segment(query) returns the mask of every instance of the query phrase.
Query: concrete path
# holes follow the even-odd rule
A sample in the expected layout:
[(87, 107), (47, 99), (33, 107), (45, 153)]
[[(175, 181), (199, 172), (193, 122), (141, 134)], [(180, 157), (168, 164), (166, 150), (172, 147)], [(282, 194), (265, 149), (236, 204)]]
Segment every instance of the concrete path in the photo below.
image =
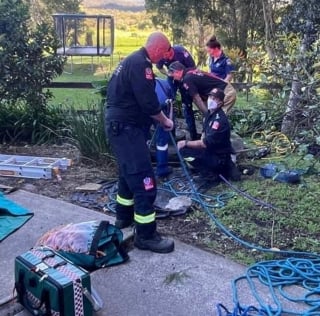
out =
[[(130, 259), (127, 263), (112, 267), (98, 270), (91, 274), (92, 284), (104, 303), (104, 307), (97, 314), (103, 316), (154, 316), (158, 315), (169, 316), (203, 316), (216, 315), (216, 304), (222, 303), (231, 309), (233, 305), (232, 298), (231, 281), (245, 272), (245, 267), (224, 258), (177, 241), (175, 251), (169, 254), (159, 254), (134, 249), (129, 253)], [(3, 241), (0, 246), (1, 267), (0, 272), (0, 315), (17, 315), (24, 316), (29, 315), (20, 305), (7, 303), (13, 299), (14, 275), (14, 258), (31, 248), (39, 237), (48, 230), (61, 224), (72, 223), (90, 220), (108, 220), (113, 223), (114, 218), (107, 215), (67, 203), (24, 191), (18, 191), (6, 196), (11, 200), (34, 212), (35, 216), (17, 231)], [(244, 286), (240, 291), (242, 299), (247, 305), (256, 304), (248, 288)], [(261, 289), (265, 294), (266, 300), (270, 300), (267, 289)], [(129, 230), (124, 232), (127, 238), (133, 233)]]

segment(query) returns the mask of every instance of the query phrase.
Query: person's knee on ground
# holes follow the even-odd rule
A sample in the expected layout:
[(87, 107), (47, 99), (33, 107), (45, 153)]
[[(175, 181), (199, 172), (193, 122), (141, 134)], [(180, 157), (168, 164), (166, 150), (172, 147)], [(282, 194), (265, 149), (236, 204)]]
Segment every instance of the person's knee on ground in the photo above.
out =
[(169, 165), (168, 156), (168, 150), (169, 136), (168, 132), (164, 131), (160, 128), (159, 129), (156, 138), (156, 175), (159, 177), (165, 177), (172, 173), (172, 169)]
[(228, 180), (236, 181), (240, 181), (241, 179), (241, 173), (237, 166), (236, 165), (232, 160), (230, 156), (224, 163), (223, 162), (220, 172), (221, 170), (221, 175), (227, 179)]
[(161, 148), (158, 146), (157, 145), (156, 152), (156, 159), (157, 163), (156, 168), (156, 175), (159, 177), (165, 177), (172, 173), (172, 169), (169, 165), (168, 158), (168, 145), (166, 146), (167, 148), (165, 149)]

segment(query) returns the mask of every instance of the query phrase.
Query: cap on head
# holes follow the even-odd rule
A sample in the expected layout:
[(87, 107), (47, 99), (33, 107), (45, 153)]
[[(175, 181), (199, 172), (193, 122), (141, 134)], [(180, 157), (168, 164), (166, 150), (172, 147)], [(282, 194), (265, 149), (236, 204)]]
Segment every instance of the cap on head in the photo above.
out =
[(168, 68), (169, 72), (171, 72), (185, 70), (185, 66), (178, 61), (174, 61), (176, 62), (171, 63)]
[(216, 98), (221, 101), (223, 101), (225, 97), (225, 95), (223, 91), (224, 90), (222, 90), (218, 88), (214, 88), (208, 95)]

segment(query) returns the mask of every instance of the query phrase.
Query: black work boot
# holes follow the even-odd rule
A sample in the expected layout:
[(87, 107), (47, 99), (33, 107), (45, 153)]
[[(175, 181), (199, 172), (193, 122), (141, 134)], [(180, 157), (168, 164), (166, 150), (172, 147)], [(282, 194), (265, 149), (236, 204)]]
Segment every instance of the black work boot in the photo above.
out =
[(136, 229), (134, 239), (134, 246), (141, 250), (149, 250), (153, 252), (160, 253), (168, 253), (174, 251), (174, 241), (169, 239), (163, 238), (156, 230), (156, 224), (154, 221), (153, 223), (147, 224), (141, 225), (143, 224), (136, 224)]
[(174, 249), (174, 241), (172, 240), (163, 238), (158, 232), (154, 232), (151, 238), (145, 238), (142, 236), (137, 235), (139, 234), (135, 234), (134, 241), (134, 246), (141, 250), (149, 250), (153, 252), (160, 253), (169, 253), (173, 251)]

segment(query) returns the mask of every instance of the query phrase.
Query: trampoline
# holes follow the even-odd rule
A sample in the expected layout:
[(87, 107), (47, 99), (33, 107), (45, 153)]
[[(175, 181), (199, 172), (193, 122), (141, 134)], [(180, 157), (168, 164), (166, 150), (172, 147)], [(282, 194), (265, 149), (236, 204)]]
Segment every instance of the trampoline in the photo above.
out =
[(53, 14), (55, 30), (61, 44), (57, 51), (58, 54), (68, 56), (110, 56), (113, 54), (114, 44), (114, 18), (109, 15), (96, 15), (74, 14), (59, 13)]

